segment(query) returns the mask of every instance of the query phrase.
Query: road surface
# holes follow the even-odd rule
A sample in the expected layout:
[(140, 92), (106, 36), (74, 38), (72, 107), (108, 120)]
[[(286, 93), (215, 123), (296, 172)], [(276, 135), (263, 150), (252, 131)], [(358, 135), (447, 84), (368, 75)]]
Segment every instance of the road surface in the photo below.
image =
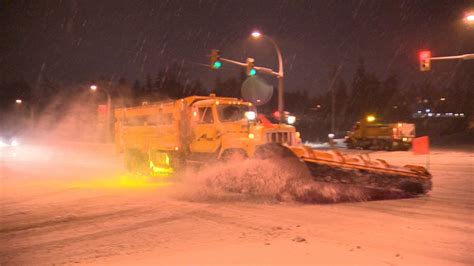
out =
[[(434, 265), (472, 265), (474, 261), (474, 218), (473, 153), (465, 150), (440, 149), (433, 151), (430, 157), (430, 170), (434, 177), (434, 188), (428, 196), (409, 199), (342, 202), (331, 204), (303, 204), (295, 202), (281, 202), (274, 199), (271, 190), (265, 192), (263, 197), (229, 195), (204, 187), (202, 183), (170, 182), (165, 179), (152, 181), (125, 173), (112, 147), (107, 145), (47, 142), (39, 144), (24, 145), (16, 150), (2, 150), (0, 166), (1, 189), (0, 208), (0, 265), (74, 264), (180, 264), (191, 265), (220, 264), (287, 264)], [(394, 164), (426, 164), (426, 156), (413, 156), (410, 152), (374, 152), (370, 157), (384, 159)], [(211, 168), (209, 176), (216, 174)]]

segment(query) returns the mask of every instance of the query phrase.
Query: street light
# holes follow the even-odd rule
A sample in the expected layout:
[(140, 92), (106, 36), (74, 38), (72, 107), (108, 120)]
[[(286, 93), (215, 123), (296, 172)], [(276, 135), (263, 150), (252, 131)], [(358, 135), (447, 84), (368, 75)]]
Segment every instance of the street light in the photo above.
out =
[(467, 23), (472, 24), (474, 24), (474, 14), (468, 14), (464, 19)]
[[(108, 90), (104, 87), (104, 90), (102, 90), (106, 93), (107, 99), (107, 116), (106, 123), (107, 137), (107, 141), (109, 138), (109, 130), (111, 119), (111, 96)], [(90, 90), (94, 92), (97, 91), (98, 87), (97, 85), (93, 84), (91, 85), (90, 86)]]
[(259, 38), (261, 35), (261, 33), (257, 31), (253, 31), (255, 32), (252, 32), (252, 37), (257, 38)]
[(16, 101), (16, 104), (21, 104), (22, 102), (22, 100), (20, 99), (16, 99), (15, 103)]
[[(283, 115), (284, 109), (284, 84), (283, 80), (284, 76), (283, 67), (283, 62), (282, 55), (280, 49), (274, 40), (268, 36), (263, 34), (258, 31), (253, 31), (251, 35), (254, 39), (265, 38), (269, 40), (273, 45), (274, 46), (277, 53), (279, 66), (278, 75), (277, 74), (278, 80), (278, 112)], [(281, 115), (278, 122), (282, 122), (282, 116)]]

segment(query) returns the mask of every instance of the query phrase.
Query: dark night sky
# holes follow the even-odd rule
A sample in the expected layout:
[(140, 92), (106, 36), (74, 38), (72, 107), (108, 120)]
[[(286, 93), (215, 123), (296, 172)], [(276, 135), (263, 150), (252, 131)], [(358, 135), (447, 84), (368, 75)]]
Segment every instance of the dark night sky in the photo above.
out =
[[(341, 73), (348, 83), (360, 57), (364, 59), (368, 70), (375, 72), (381, 79), (392, 73), (398, 73), (405, 84), (428, 77), (443, 82), (449, 81), (460, 62), (445, 62), (429, 73), (420, 73), (418, 69), (417, 54), (420, 49), (431, 49), (435, 55), (443, 55), (474, 52), (474, 27), (465, 25), (462, 21), (465, 11), (474, 9), (474, 0), (446, 0), (350, 1), (346, 0), (306, 1), (194, 1), (190, 0), (152, 1), (28, 1), (12, 0), (1, 2), (0, 17), (0, 72), (3, 80), (24, 79), (34, 83), (40, 73), (64, 84), (89, 81), (103, 75), (117, 77), (125, 76), (128, 80), (143, 79), (148, 72), (153, 76), (163, 67), (173, 62), (183, 63), (192, 78), (198, 78), (207, 86), (212, 86), (217, 73), (202, 65), (208, 63), (207, 55), (213, 47), (220, 49), (223, 57), (244, 61), (247, 56), (254, 57), (258, 65), (277, 68), (276, 55), (270, 43), (248, 39), (250, 31), (257, 28), (273, 38), (281, 47), (285, 61), (285, 83), (288, 90), (308, 89), (313, 93), (328, 90), (330, 70), (335, 66), (341, 66)], [(219, 76), (239, 75), (239, 68), (225, 65)]]

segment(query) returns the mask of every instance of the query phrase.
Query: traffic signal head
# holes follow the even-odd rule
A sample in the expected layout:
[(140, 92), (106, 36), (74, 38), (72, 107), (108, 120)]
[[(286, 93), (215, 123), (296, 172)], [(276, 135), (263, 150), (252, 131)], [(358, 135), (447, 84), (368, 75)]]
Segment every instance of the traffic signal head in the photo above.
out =
[(222, 66), (222, 62), (220, 60), (220, 51), (216, 49), (213, 49), (211, 52), (211, 68), (214, 69), (220, 69)]
[(257, 72), (255, 68), (254, 69), (255, 65), (255, 60), (252, 58), (247, 58), (246, 62), (247, 64), (247, 70), (246, 72), (248, 76), (253, 76), (257, 74)]
[(429, 71), (431, 68), (431, 52), (429, 51), (421, 51), (419, 54), (420, 67), (420, 71)]

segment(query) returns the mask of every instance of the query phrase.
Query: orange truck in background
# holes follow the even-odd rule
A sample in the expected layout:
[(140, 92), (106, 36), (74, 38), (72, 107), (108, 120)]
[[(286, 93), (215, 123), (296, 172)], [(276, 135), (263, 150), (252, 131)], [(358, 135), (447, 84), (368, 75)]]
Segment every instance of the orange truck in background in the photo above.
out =
[(356, 123), (353, 127), (351, 131), (349, 131), (346, 137), (346, 143), (348, 148), (352, 149), (357, 148), (383, 150), (407, 150), (411, 148), (412, 141), (415, 137), (415, 125), (410, 123), (400, 123), (402, 122), (385, 124), (375, 122), (375, 118), (372, 116), (368, 116), (367, 118)]

